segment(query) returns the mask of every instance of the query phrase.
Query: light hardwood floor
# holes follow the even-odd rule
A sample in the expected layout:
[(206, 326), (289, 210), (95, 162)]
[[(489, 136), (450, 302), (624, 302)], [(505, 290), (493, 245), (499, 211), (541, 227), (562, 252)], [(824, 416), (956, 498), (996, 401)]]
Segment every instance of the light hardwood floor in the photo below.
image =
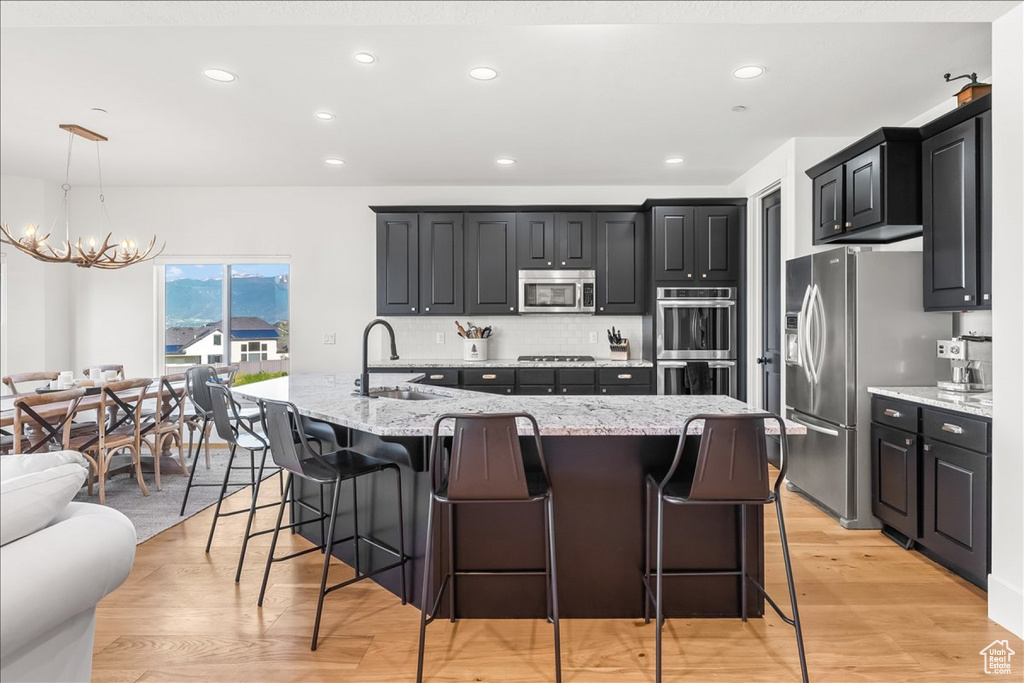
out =
[[(319, 650), (308, 650), (321, 564), (318, 552), (275, 566), (264, 608), (255, 606), (269, 535), (252, 541), (241, 584), (232, 582), (244, 516), (222, 519), (211, 554), (203, 553), (212, 510), (206, 511), (140, 545), (130, 578), (98, 607), (93, 678), (97, 683), (146, 681), (391, 682), (415, 680), (419, 612), (371, 582), (361, 582), (326, 597)], [(792, 493), (783, 492), (811, 681), (913, 681), (922, 682), (986, 680), (979, 651), (995, 639), (1008, 639), (1018, 658), (1012, 665), (1018, 681), (1024, 668), (1023, 642), (986, 618), (986, 594), (918, 554), (901, 549), (875, 531), (847, 531)], [(792, 630), (771, 613), (762, 620), (670, 620), (666, 627), (665, 681), (799, 681), (799, 669)], [(551, 625), (528, 620), (465, 620), (452, 624), (441, 620), (428, 627), (426, 675), (429, 681), (477, 681), (528, 682), (553, 680)], [(654, 626), (631, 620), (563, 620), (562, 633), (563, 676), (566, 683), (653, 681)], [(786, 591), (774, 513), (766, 510), (766, 560), (768, 589), (785, 605)], [(309, 547), (301, 537), (282, 533), (283, 548)], [(338, 562), (332, 569), (331, 582), (353, 575), (349, 568)], [(248, 504), (246, 489), (227, 501), (232, 510)], [(273, 510), (263, 510), (258, 518), (263, 526), (271, 525)], [(263, 496), (268, 503), (278, 491), (272, 479)]]

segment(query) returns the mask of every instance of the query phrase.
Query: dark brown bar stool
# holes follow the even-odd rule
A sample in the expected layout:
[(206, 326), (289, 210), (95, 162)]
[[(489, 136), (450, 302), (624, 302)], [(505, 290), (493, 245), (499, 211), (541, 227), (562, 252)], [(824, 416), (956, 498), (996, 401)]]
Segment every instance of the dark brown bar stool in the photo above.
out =
[[(559, 617), (553, 515), (553, 499), (537, 423), (532, 415), (525, 413), (496, 414), (445, 414), (436, 419), (433, 431), (429, 466), (431, 485), (425, 552), (417, 676), (417, 682), (422, 683), (426, 625), (434, 620), (442, 597), (448, 587), (450, 621), (455, 622), (455, 583), (457, 575), (544, 575), (547, 580), (548, 619), (554, 626), (556, 681), (561, 682)], [(545, 518), (546, 565), (544, 571), (458, 571), (455, 566), (454, 506), (495, 503), (543, 503)], [(427, 616), (428, 597), (431, 583), (435, 505), (452, 505), (448, 519), (448, 570)], [(520, 445), (516, 418), (530, 421), (541, 468), (539, 472), (527, 470)], [(454, 434), (451, 451), (445, 461), (440, 460), (447, 452), (439, 435), (440, 427), (447, 420), (454, 420)]]
[[(656, 628), (656, 682), (662, 681), (663, 577), (670, 576), (741, 576), (741, 619), (746, 622), (748, 583), (752, 584), (785, 622), (795, 628), (802, 679), (806, 683), (808, 676), (780, 494), (780, 488), (787, 471), (787, 441), (784, 421), (779, 416), (769, 413), (756, 414), (698, 415), (688, 418), (683, 427), (673, 462), (666, 475), (660, 480), (649, 474), (645, 480), (645, 569), (643, 577), (645, 622), (650, 622), (649, 608), (652, 601), (655, 606)], [(735, 570), (707, 571), (666, 571), (663, 566), (664, 530), (664, 503), (679, 505), (739, 505), (740, 533), (740, 567)], [(788, 618), (756, 579), (748, 575), (746, 541), (746, 509), (748, 505), (765, 505), (774, 504), (776, 509), (793, 616)], [(781, 449), (779, 474), (770, 491), (765, 429), (765, 420), (773, 420), (778, 424)], [(679, 471), (689, 426), (696, 420), (704, 420), (695, 467)], [(657, 512), (655, 549), (656, 557), (656, 584), (651, 588), (651, 540), (650, 525), (652, 488), (656, 489)]]

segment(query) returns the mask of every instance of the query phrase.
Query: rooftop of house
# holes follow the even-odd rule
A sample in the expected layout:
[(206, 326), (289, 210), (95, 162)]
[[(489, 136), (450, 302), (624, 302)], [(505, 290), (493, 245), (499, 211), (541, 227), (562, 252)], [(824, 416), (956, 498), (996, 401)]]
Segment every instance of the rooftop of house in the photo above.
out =
[[(257, 317), (249, 316), (231, 317), (231, 340), (249, 340), (278, 339), (282, 337), (281, 331), (273, 324)], [(168, 353), (178, 352), (199, 340), (211, 334), (222, 330), (222, 321), (216, 321), (199, 326), (190, 326), (168, 327), (165, 332), (165, 346)]]

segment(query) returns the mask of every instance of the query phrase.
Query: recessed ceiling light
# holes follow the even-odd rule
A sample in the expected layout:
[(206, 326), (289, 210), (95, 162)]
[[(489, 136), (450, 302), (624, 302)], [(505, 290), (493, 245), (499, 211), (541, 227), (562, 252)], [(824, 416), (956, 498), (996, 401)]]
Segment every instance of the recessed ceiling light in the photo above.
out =
[(734, 77), (740, 79), (752, 79), (760, 76), (766, 72), (765, 67), (757, 65), (746, 65), (748, 66), (743, 66), (737, 69), (733, 72)]
[(326, 158), (324, 161), (325, 164), (333, 166), (341, 166), (345, 164), (345, 161), (339, 158)]
[(315, 113), (315, 117), (320, 120), (325, 121), (333, 120), (336, 116), (332, 113), (327, 111), (319, 111)]
[(473, 78), (479, 80), (492, 80), (497, 77), (498, 73), (494, 68), (479, 66), (481, 67), (476, 67), (470, 70), (469, 75)]
[(671, 165), (678, 165), (684, 163), (684, 158), (676, 156), (674, 157), (670, 157), (665, 159), (665, 163)]
[(747, 107), (743, 105), (736, 105), (731, 108), (732, 111), (737, 112), (745, 112), (747, 109)]
[(376, 61), (376, 57), (372, 54), (364, 52), (360, 52), (353, 55), (353, 59), (358, 62), (362, 64), (371, 64)]
[(219, 82), (230, 82), (234, 81), (238, 78), (234, 73), (221, 69), (212, 68), (210, 69), (204, 69), (203, 74), (210, 79)]
[(516, 160), (512, 158), (503, 157), (495, 160), (496, 164), (504, 166), (510, 166), (515, 164)]

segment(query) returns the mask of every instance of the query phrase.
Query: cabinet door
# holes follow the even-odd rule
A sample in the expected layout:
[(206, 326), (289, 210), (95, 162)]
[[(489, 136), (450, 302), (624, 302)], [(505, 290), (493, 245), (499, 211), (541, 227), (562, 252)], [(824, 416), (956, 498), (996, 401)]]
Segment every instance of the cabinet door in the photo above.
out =
[(466, 313), (481, 314), (515, 314), (517, 309), (516, 230), (516, 213), (472, 213), (466, 215), (466, 244), (465, 253)]
[(979, 281), (978, 306), (987, 308), (991, 306), (992, 258), (992, 136), (991, 111), (978, 115), (976, 148), (979, 178), (978, 184), (979, 218), (977, 251), (978, 255)]
[(654, 233), (654, 282), (692, 282), (697, 280), (696, 251), (696, 237), (697, 211), (696, 207), (657, 207), (653, 211)]
[(438, 315), (462, 314), (464, 310), (464, 237), (463, 214), (458, 213), (420, 214), (419, 226), (420, 262), (420, 304), (423, 314)]
[(976, 121), (971, 119), (922, 142), (922, 174), (924, 281), (924, 309), (960, 309), (977, 305), (977, 240), (978, 234), (976, 152)]
[(845, 163), (844, 227), (847, 231), (860, 229), (882, 222), (884, 218), (882, 179), (884, 146), (879, 146), (869, 150)]
[(594, 220), (592, 212), (568, 212), (555, 214), (556, 265), (560, 268), (575, 269), (594, 269)]
[(552, 268), (556, 265), (554, 213), (544, 213), (530, 212), (516, 214), (516, 221), (517, 228), (516, 241), (518, 253), (517, 259), (518, 269), (531, 269)]
[(989, 565), (989, 457), (925, 438), (922, 451), (923, 471), (923, 524), (922, 543), (953, 565), (984, 581), (987, 577)]
[(418, 214), (377, 214), (377, 315), (417, 315), (419, 303), (419, 279)]
[(597, 224), (597, 250), (598, 260), (596, 271), (597, 314), (643, 314), (645, 310), (644, 284), (645, 280), (644, 257), (645, 249), (643, 217), (635, 212), (600, 212), (596, 214)]
[(815, 244), (841, 234), (843, 230), (844, 169), (841, 165), (819, 176), (813, 180), (813, 238)]
[(697, 267), (700, 282), (711, 281), (735, 281), (739, 279), (741, 249), (740, 244), (739, 206), (719, 206), (705, 207), (701, 206), (697, 213)]
[(918, 495), (919, 478), (918, 437), (914, 434), (872, 423), (871, 433), (872, 513), (887, 524), (913, 539), (919, 538)]

